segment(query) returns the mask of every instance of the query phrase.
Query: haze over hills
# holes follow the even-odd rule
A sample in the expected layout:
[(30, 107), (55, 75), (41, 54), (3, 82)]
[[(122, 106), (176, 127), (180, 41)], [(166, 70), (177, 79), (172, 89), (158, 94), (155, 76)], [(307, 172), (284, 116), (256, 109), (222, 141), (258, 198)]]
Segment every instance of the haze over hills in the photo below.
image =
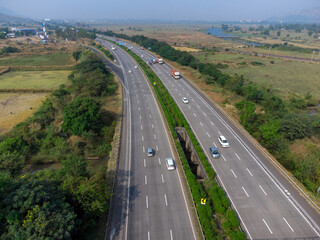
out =
[(274, 17), (267, 19), (267, 21), (272, 22), (276, 22), (274, 21), (280, 22), (280, 21), (292, 23), (315, 23), (319, 24), (320, 22), (320, 8), (315, 8), (317, 9), (306, 10), (289, 13), (285, 15)]

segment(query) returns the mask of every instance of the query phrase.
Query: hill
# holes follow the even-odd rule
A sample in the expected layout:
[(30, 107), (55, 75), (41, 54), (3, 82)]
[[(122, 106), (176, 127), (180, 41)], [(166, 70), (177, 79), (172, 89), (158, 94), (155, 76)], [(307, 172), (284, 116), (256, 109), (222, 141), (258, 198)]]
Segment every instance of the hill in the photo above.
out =
[(293, 12), (282, 16), (273, 17), (266, 20), (268, 21), (271, 22), (277, 22), (284, 21), (282, 22), (301, 23), (320, 23), (320, 8), (316, 8), (316, 9), (300, 11)]
[(39, 22), (29, 18), (20, 17), (8, 15), (6, 14), (0, 13), (0, 24), (4, 25), (5, 26), (22, 25), (26, 25), (26, 24), (30, 25), (35, 24), (39, 25), (40, 24)]

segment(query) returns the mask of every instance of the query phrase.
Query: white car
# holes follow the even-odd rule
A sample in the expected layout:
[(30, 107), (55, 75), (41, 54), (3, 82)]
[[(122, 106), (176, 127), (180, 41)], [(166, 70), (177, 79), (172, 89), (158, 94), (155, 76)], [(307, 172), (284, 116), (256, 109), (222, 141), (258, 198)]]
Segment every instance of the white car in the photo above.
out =
[(166, 158), (165, 162), (166, 160), (166, 165), (168, 170), (175, 170), (176, 166), (175, 165), (175, 161), (171, 158)]
[(129, 70), (128, 73), (131, 73), (131, 70)]
[(133, 67), (136, 69), (137, 69), (137, 66)]
[(185, 104), (189, 103), (189, 100), (185, 97), (182, 98), (183, 103), (185, 103)]
[(229, 147), (229, 144), (227, 140), (224, 136), (219, 136), (218, 140), (222, 147), (226, 148)]
[(144, 57), (141, 53), (141, 58), (143, 58)]
[(148, 148), (147, 151), (147, 156), (149, 157), (153, 157), (154, 155), (154, 150), (152, 148)]

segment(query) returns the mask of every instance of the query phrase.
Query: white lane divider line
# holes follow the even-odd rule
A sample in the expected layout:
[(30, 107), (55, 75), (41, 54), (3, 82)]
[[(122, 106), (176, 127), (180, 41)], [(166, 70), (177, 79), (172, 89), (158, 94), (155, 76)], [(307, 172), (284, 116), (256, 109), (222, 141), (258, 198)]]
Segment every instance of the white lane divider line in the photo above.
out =
[(270, 232), (272, 235), (273, 233), (268, 225), (264, 219), (262, 219), (265, 224)]
[(158, 157), (159, 165), (161, 165), (161, 159), (159, 158)]
[(251, 172), (250, 172), (248, 168), (246, 168), (246, 169), (251, 176), (253, 176)]
[(145, 154), (145, 147), (143, 145), (143, 151)]
[(150, 232), (148, 230), (148, 240), (150, 240)]
[(146, 167), (146, 159), (144, 159), (144, 167)]
[(188, 104), (188, 108), (191, 109), (191, 108)]
[(221, 155), (225, 162), (226, 162), (226, 160), (224, 156), (225, 155)]
[(222, 133), (221, 135), (220, 130), (219, 132), (218, 130), (219, 136), (222, 136)]
[(148, 196), (146, 196), (146, 207), (148, 210)]
[(241, 159), (240, 158), (237, 154), (236, 152), (235, 154), (240, 161)]
[(290, 228), (292, 232), (294, 232), (293, 228), (292, 228), (285, 218), (283, 216), (283, 219), (289, 227)]
[(260, 188), (267, 197), (267, 194), (264, 190), (260, 184), (259, 186)]
[(189, 96), (189, 93), (186, 94)]
[(143, 130), (143, 126), (141, 124), (141, 130)]
[(208, 135), (209, 139), (210, 137), (210, 136), (208, 132), (205, 133)]
[(233, 174), (236, 179), (237, 177), (233, 170), (231, 168), (231, 171)]
[(203, 112), (204, 116), (207, 116), (205, 112)]
[(139, 105), (139, 100), (137, 102)]
[(152, 128), (154, 128), (154, 125), (152, 123)]
[(145, 174), (145, 183), (147, 186), (147, 176)]
[(191, 98), (192, 101), (195, 101), (193, 100), (195, 99)]
[(171, 228), (170, 230), (170, 236), (171, 240), (173, 240), (173, 234)]
[(159, 150), (158, 145), (156, 145), (156, 148), (158, 152)]
[(140, 116), (140, 121), (141, 119), (141, 114)]
[(152, 118), (151, 114), (149, 115), (150, 119)]
[(149, 111), (149, 106), (147, 108)]
[(156, 141), (156, 135), (154, 133), (154, 138)]
[(144, 136), (142, 136), (142, 141), (144, 141)]
[(197, 107), (200, 108), (200, 107), (197, 103)]
[(211, 120), (210, 122), (213, 127), (214, 125), (212, 121)]
[(202, 121), (201, 123), (200, 121), (200, 125), (203, 127)]
[(248, 198), (249, 196), (248, 194), (242, 185), (243, 192), (244, 191), (247, 196)]
[(196, 118), (196, 114), (194, 113), (193, 114)]
[(168, 206), (168, 204), (166, 194), (164, 194), (165, 202), (166, 206)]
[(162, 173), (161, 175), (162, 183), (164, 183), (164, 178)]
[(140, 112), (140, 107), (138, 109)]
[(214, 141), (213, 144), (217, 149), (217, 146)]

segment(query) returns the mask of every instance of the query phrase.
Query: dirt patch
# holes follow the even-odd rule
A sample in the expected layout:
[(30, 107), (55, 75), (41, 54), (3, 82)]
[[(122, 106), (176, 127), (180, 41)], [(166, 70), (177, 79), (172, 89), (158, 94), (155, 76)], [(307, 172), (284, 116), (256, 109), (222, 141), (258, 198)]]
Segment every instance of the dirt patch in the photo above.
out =
[(45, 99), (47, 94), (43, 93), (36, 94), (0, 94), (0, 134), (10, 131), (15, 125), (25, 120), (32, 115)]

